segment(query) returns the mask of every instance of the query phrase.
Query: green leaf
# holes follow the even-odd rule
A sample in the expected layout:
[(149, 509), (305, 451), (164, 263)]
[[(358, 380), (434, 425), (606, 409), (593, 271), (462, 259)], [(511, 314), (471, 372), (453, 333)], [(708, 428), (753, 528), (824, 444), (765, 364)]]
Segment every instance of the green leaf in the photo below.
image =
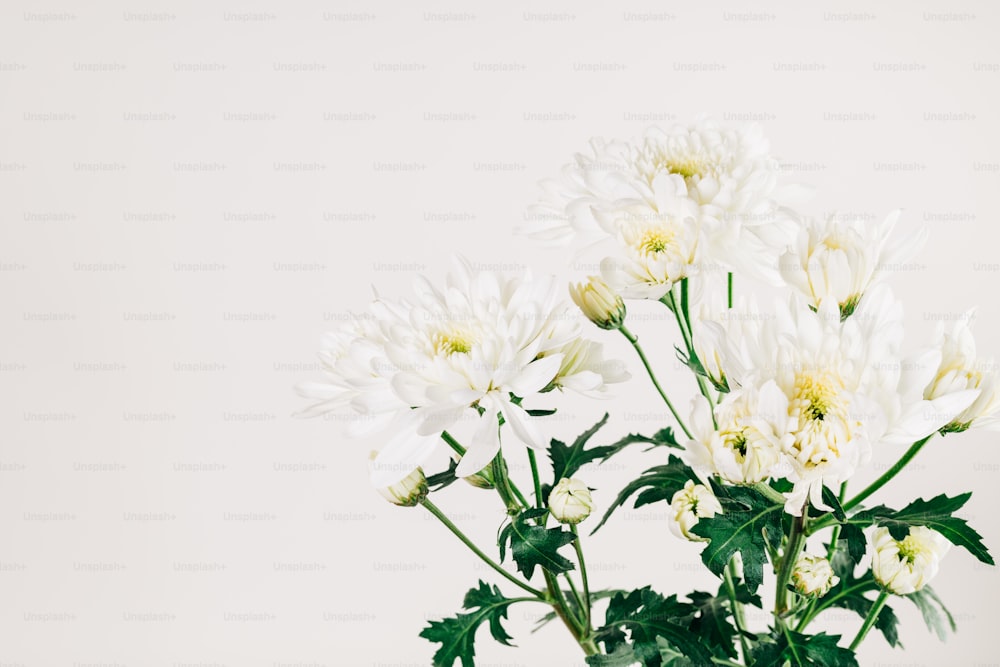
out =
[(693, 592), (688, 595), (697, 614), (689, 626), (690, 631), (699, 636), (708, 646), (720, 649), (723, 654), (732, 658), (738, 657), (735, 646), (737, 639), (737, 631), (733, 624), (728, 620), (731, 615), (731, 608), (723, 587), (716, 596), (706, 592)]
[(699, 481), (693, 470), (682, 462), (678, 457), (671, 455), (666, 465), (655, 466), (643, 472), (640, 477), (628, 483), (617, 496), (591, 534), (595, 532), (604, 525), (614, 511), (621, 506), (635, 493), (641, 490), (632, 507), (638, 507), (660, 501), (670, 502), (674, 494), (682, 488), (688, 480)]
[(782, 667), (786, 665), (793, 667), (859, 667), (854, 652), (849, 649), (840, 647), (836, 643), (842, 638), (838, 635), (829, 635), (822, 633), (812, 636), (788, 631), (763, 641), (752, 650), (753, 663), (762, 667)]
[(582, 466), (596, 461), (603, 462), (629, 445), (636, 443), (645, 443), (658, 446), (680, 447), (669, 427), (660, 430), (652, 436), (630, 434), (610, 445), (587, 448), (585, 444), (609, 421), (607, 412), (599, 422), (576, 438), (571, 446), (554, 439), (550, 442), (549, 455), (553, 465), (554, 478), (553, 485), (563, 478), (572, 477)]
[(837, 635), (828, 635), (824, 633), (810, 636), (788, 631), (786, 639), (786, 646), (782, 656), (791, 662), (792, 667), (859, 667), (854, 652), (849, 649), (840, 647), (837, 644), (841, 637)]
[(450, 459), (448, 470), (427, 477), (427, 483), (430, 491), (438, 491), (448, 486), (457, 480), (455, 473), (457, 466), (457, 461)]
[(646, 586), (626, 594), (619, 593), (612, 597), (605, 614), (605, 625), (595, 633), (596, 640), (604, 642), (607, 651), (614, 651), (625, 641), (627, 632), (637, 659), (643, 661), (646, 666), (660, 667), (661, 660), (657, 637), (662, 637), (698, 664), (707, 664), (711, 662), (712, 653), (699, 638), (691, 633), (688, 628), (696, 613), (691, 604), (678, 601), (676, 594), (666, 599)]
[(744, 578), (751, 593), (756, 591), (763, 581), (764, 566), (768, 561), (768, 544), (774, 551), (781, 547), (783, 506), (774, 503), (760, 493), (749, 487), (732, 487), (727, 489), (729, 502), (725, 503), (723, 513), (710, 518), (703, 518), (691, 529), (693, 533), (710, 540), (701, 555), (704, 564), (715, 574), (721, 576), (730, 559), (737, 552), (742, 555)]
[(832, 512), (817, 509), (811, 505), (809, 506), (810, 516), (821, 516), (828, 513), (831, 513), (838, 522), (842, 522), (846, 521), (846, 514), (841, 505), (836, 493), (831, 489), (824, 485), (822, 489), (822, 497), (823, 503), (832, 508)]
[(558, 549), (574, 541), (576, 537), (572, 532), (560, 527), (548, 528), (531, 522), (547, 515), (548, 509), (541, 508), (528, 510), (516, 515), (500, 534), (499, 539), (501, 562), (505, 559), (506, 551), (505, 546), (509, 541), (512, 556), (517, 565), (517, 569), (530, 579), (537, 564), (555, 575), (575, 569), (574, 563), (557, 553)]
[(858, 565), (867, 552), (867, 540), (861, 528), (854, 524), (848, 523), (842, 525), (838, 540), (838, 551), (844, 550), (839, 546), (842, 542), (853, 565)]
[(662, 667), (699, 667), (686, 656), (681, 653), (668, 641), (662, 637), (657, 636), (656, 641), (659, 651)]
[(954, 619), (943, 603), (930, 586), (925, 586), (924, 588), (914, 593), (904, 596), (915, 604), (919, 610), (929, 630), (935, 633), (941, 641), (945, 640), (948, 627), (953, 633), (957, 630)]
[(911, 526), (925, 526), (937, 531), (952, 543), (965, 548), (980, 561), (991, 565), (995, 564), (979, 533), (969, 526), (966, 520), (952, 516), (958, 510), (970, 499), (972, 493), (965, 493), (954, 497), (941, 494), (929, 500), (917, 499), (898, 512), (882, 505), (860, 513), (848, 519), (853, 523), (873, 523), (887, 527), (895, 539), (902, 540), (908, 533)]
[(585, 659), (586, 664), (592, 667), (633, 667), (637, 661), (635, 654), (630, 645), (623, 643), (618, 646), (611, 654), (607, 655), (600, 654), (588, 656)]
[(433, 656), (433, 667), (451, 667), (456, 660), (460, 660), (463, 667), (474, 667), (475, 649), (474, 645), (476, 631), (484, 622), (488, 623), (491, 634), (495, 640), (509, 646), (512, 638), (503, 628), (501, 621), (506, 618), (509, 606), (517, 601), (504, 597), (496, 586), (491, 586), (480, 580), (478, 587), (467, 592), (463, 602), (463, 608), (473, 612), (437, 621), (432, 621), (419, 635), (432, 642), (442, 643)]

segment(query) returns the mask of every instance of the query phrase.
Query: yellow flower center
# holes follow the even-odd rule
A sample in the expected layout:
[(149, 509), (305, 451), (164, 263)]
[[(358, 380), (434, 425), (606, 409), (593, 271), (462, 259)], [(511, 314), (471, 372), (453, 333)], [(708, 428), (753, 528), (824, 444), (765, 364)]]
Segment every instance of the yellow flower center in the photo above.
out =
[(469, 353), (476, 341), (474, 337), (468, 332), (458, 330), (436, 333), (433, 338), (433, 345), (435, 353), (439, 355), (448, 356), (458, 353), (465, 354)]
[(656, 165), (659, 169), (674, 174), (682, 176), (685, 180), (697, 176), (702, 178), (709, 169), (709, 165), (705, 159), (695, 155), (687, 156), (661, 156), (657, 161)]
[(897, 542), (899, 556), (908, 563), (913, 563), (917, 556), (921, 550), (920, 545), (914, 540), (912, 535), (909, 535), (901, 541)]
[(669, 245), (673, 242), (675, 234), (670, 230), (659, 228), (661, 229), (649, 229), (645, 231), (640, 240), (639, 244), (639, 248), (646, 253), (651, 254), (657, 254), (665, 251)]

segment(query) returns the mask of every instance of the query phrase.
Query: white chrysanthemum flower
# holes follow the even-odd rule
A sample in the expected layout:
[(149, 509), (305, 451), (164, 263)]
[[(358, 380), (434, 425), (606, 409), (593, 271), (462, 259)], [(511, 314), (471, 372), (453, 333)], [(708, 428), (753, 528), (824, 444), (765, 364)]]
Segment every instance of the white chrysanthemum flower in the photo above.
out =
[(697, 209), (690, 200), (678, 197), (667, 188), (663, 188), (654, 208), (638, 204), (631, 205), (616, 213), (619, 247), (618, 253), (601, 261), (601, 273), (607, 284), (624, 298), (658, 299), (664, 296), (676, 282), (693, 274), (698, 268), (701, 234), (701, 223)]
[(910, 527), (909, 534), (902, 540), (895, 540), (886, 527), (877, 527), (872, 534), (872, 542), (874, 549), (872, 564), (872, 572), (876, 580), (883, 588), (897, 595), (906, 595), (920, 590), (937, 574), (941, 560), (952, 546), (940, 533), (923, 526)]
[(688, 480), (683, 488), (675, 493), (671, 500), (671, 512), (669, 516), (669, 528), (677, 536), (690, 541), (708, 541), (690, 531), (701, 518), (710, 518), (723, 512), (721, 505), (710, 489), (704, 485)]
[[(663, 214), (662, 202), (680, 197), (691, 203), (695, 210), (690, 216), (699, 221), (702, 263), (724, 266), (725, 270), (751, 274), (774, 283), (780, 282), (776, 269), (778, 250), (797, 229), (797, 220), (784, 208), (798, 198), (801, 188), (776, 185), (780, 166), (769, 154), (769, 146), (759, 126), (728, 128), (705, 118), (689, 125), (678, 125), (667, 129), (651, 128), (640, 142), (591, 140), (592, 155), (577, 154), (575, 162), (564, 167), (559, 178), (542, 181), (543, 199), (530, 211), (520, 232), (550, 245), (593, 246), (602, 242), (622, 241), (622, 224), (631, 218), (646, 219)], [(623, 284), (659, 282), (646, 278), (643, 260), (615, 258), (615, 273), (633, 276)], [(668, 267), (657, 266), (652, 277), (662, 279), (661, 273)]]
[(553, 517), (562, 524), (577, 524), (587, 518), (591, 513), (594, 507), (590, 490), (583, 482), (574, 478), (562, 478), (550, 492), (548, 500), (548, 506)]
[(731, 391), (715, 409), (717, 427), (712, 424), (711, 408), (702, 397), (695, 397), (690, 424), (694, 439), (688, 442), (683, 457), (688, 464), (699, 473), (716, 475), (733, 484), (749, 484), (765, 481), (773, 475), (784, 477), (789, 473), (783, 454), (790, 441), (788, 409), (785, 397), (772, 381), (759, 388), (749, 387)]
[(770, 411), (788, 416), (786, 437), (781, 438), (788, 479), (794, 483), (794, 490), (787, 496), (786, 511), (798, 515), (807, 497), (816, 508), (828, 509), (822, 501), (822, 487), (841, 484), (870, 459), (874, 444), (912, 442), (937, 430), (972, 402), (976, 392), (957, 393), (933, 400), (923, 399), (914, 378), (927, 378), (931, 367), (909, 367), (900, 354), (902, 334), (902, 310), (885, 285), (875, 288), (852, 317), (842, 321), (838, 305), (828, 299), (815, 312), (795, 298), (790, 308), (779, 309), (774, 324), (768, 323), (757, 345), (745, 347), (744, 365), (750, 370), (743, 388), (773, 383), (779, 391), (770, 398)]
[(579, 340), (583, 320), (559, 294), (554, 279), (523, 277), (506, 279), (489, 272), (475, 272), (467, 262), (459, 262), (442, 291), (423, 280), (417, 281), (415, 302), (377, 299), (370, 309), (375, 318), (360, 331), (346, 331), (333, 338), (337, 346), (327, 353), (328, 383), (316, 383), (300, 388), (306, 394), (322, 400), (306, 413), (315, 415), (348, 405), (391, 434), (373, 464), (373, 484), (386, 487), (409, 474), (431, 454), (442, 431), (452, 427), (471, 407), (483, 413), (456, 472), (461, 476), (477, 473), (492, 460), (500, 446), (499, 416), (519, 440), (540, 449), (547, 444), (519, 401), (555, 388), (570, 388), (589, 395), (601, 395), (605, 383), (628, 378), (622, 364), (604, 360), (600, 344)]
[(827, 594), (831, 588), (839, 583), (839, 578), (835, 575), (830, 562), (825, 558), (806, 554), (802, 554), (797, 561), (791, 576), (794, 587), (800, 595), (821, 597)]
[(569, 289), (572, 300), (589, 320), (597, 326), (603, 329), (617, 329), (621, 327), (626, 315), (626, 308), (621, 296), (614, 292), (603, 279), (596, 276), (590, 276), (586, 283), (571, 283)]
[(866, 291), (887, 269), (912, 257), (926, 241), (926, 229), (917, 230), (899, 238), (889, 238), (902, 212), (897, 209), (880, 223), (874, 224), (859, 218), (843, 218), (833, 214), (825, 220), (809, 220), (802, 223), (795, 243), (779, 260), (779, 271), (785, 282), (805, 295), (814, 308), (826, 299), (833, 299), (838, 305), (844, 318), (851, 314)]
[(975, 401), (945, 426), (943, 430), (954, 432), (963, 431), (971, 427), (983, 427), (995, 429), (1000, 427), (1000, 419), (996, 416), (1000, 407), (1000, 383), (995, 362), (991, 359), (977, 358), (976, 344), (971, 329), (971, 322), (974, 317), (974, 310), (970, 310), (961, 318), (955, 322), (951, 331), (946, 331), (943, 325), (939, 325), (938, 333), (940, 360), (933, 377), (924, 390), (924, 398), (936, 399), (976, 389), (979, 393)]

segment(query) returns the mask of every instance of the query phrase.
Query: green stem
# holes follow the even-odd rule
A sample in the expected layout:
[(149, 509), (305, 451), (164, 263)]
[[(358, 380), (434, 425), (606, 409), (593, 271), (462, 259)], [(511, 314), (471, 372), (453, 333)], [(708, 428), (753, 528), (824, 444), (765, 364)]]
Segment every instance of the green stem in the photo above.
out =
[(571, 532), (575, 535), (574, 545), (580, 570), (583, 589), (586, 629), (589, 635), (592, 628), (592, 619), (590, 591), (588, 575), (580, 537), (576, 525), (571, 525)]
[(441, 438), (460, 456), (464, 456), (466, 452), (466, 448), (461, 445), (451, 434), (446, 431), (442, 431)]
[(541, 508), (543, 507), (543, 501), (538, 468), (536, 456), (534, 450), (528, 448), (527, 450), (532, 477), (536, 503), (536, 507)]
[[(677, 300), (672, 290), (669, 294), (672, 309), (675, 315), (689, 358), (696, 356), (693, 344), (693, 333), (691, 329), (687, 303), (687, 279), (680, 281), (680, 290), (681, 296), (679, 309), (677, 305)], [(698, 373), (694, 373), (700, 392), (706, 399), (710, 406), (714, 406), (714, 401), (704, 377)], [(711, 412), (714, 427), (717, 425), (714, 408)]]
[(522, 589), (534, 595), (539, 599), (546, 600), (545, 593), (532, 587), (505, 570), (482, 551), (429, 499), (426, 498), (420, 503), (437, 518), (471, 550), (484, 562), (497, 572)]
[(542, 570), (546, 583), (548, 595), (547, 597), (551, 602), (556, 613), (564, 623), (579, 644), (583, 635), (583, 629), (578, 622), (570, 612), (562, 591), (559, 586), (555, 575), (543, 568)]
[(746, 664), (750, 664), (750, 655), (748, 643), (745, 634), (745, 623), (743, 606), (737, 599), (734, 581), (736, 577), (736, 567), (735, 560), (731, 559), (727, 565), (724, 574), (725, 585), (732, 609), (734, 622), (739, 636), (742, 650), (743, 659)]
[(877, 620), (879, 614), (886, 603), (889, 594), (884, 590), (882, 590), (873, 605), (865, 619), (861, 628), (849, 647), (853, 652), (858, 647)]
[(808, 506), (808, 499), (803, 506), (800, 516), (794, 517), (791, 530), (781, 562), (778, 574), (774, 612), (776, 620), (783, 625), (781, 618), (788, 610), (788, 592), (787, 587), (800, 553), (805, 543)]
[(633, 334), (623, 325), (619, 329), (636, 351), (654, 386), (672, 414), (682, 430), (689, 439), (693, 437), (659, 383), (654, 374), (647, 358), (638, 342), (638, 337)]
[(809, 623), (824, 610), (832, 606), (838, 600), (853, 594), (858, 591), (864, 591), (872, 587), (871, 582), (864, 582), (843, 590), (840, 593), (825, 597), (815, 606), (809, 608), (795, 629), (796, 632), (802, 632)]
[(752, 485), (753, 488), (760, 493), (776, 504), (784, 505), (786, 502), (785, 496), (778, 492), (765, 482), (759, 482)]
[(587, 627), (584, 601), (579, 592), (574, 582), (567, 572), (563, 574), (568, 584), (579, 611), (574, 615), (581, 629), (582, 636), (587, 635)]
[(492, 462), (492, 471), (495, 487), (501, 499), (506, 506), (508, 515), (518, 514), (523, 506), (528, 506), (525, 502), (520, 502), (513, 492), (510, 481), (507, 475), (507, 467), (502, 452), (497, 452)]
[(862, 491), (844, 504), (842, 508), (846, 511), (851, 510), (877, 491), (900, 472), (916, 455), (927, 442), (934, 436), (935, 432), (914, 443), (892, 467)]
[(731, 309), (733, 306), (733, 297), (734, 275), (732, 272), (729, 272), (727, 278), (727, 307)]

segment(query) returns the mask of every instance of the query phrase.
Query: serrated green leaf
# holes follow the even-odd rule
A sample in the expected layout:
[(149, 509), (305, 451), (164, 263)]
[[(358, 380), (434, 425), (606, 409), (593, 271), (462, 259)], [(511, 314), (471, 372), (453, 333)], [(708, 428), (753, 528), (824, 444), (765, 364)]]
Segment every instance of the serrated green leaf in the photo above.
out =
[(806, 635), (787, 630), (762, 640), (752, 651), (753, 663), (762, 667), (859, 667), (854, 652), (849, 649), (837, 646), (840, 636), (821, 633), (814, 635)]
[(925, 526), (940, 533), (953, 544), (965, 548), (980, 561), (991, 565), (995, 564), (979, 533), (969, 526), (966, 520), (952, 516), (971, 498), (971, 493), (966, 493), (953, 497), (948, 497), (944, 493), (929, 500), (917, 499), (902, 509), (897, 511), (885, 506), (879, 506), (852, 516), (848, 521), (855, 524), (867, 525), (873, 523), (887, 527), (894, 538), (898, 540), (905, 538), (911, 526)]
[(686, 465), (678, 457), (671, 455), (666, 465), (655, 466), (643, 472), (640, 477), (628, 483), (617, 496), (591, 534), (595, 532), (604, 525), (614, 511), (621, 506), (635, 493), (642, 490), (634, 503), (634, 507), (638, 507), (655, 502), (664, 501), (669, 503), (675, 493), (684, 487), (688, 480), (699, 481), (692, 469)]
[(924, 588), (914, 593), (904, 596), (916, 605), (920, 612), (928, 629), (935, 633), (941, 641), (945, 640), (948, 627), (954, 633), (957, 629), (954, 619), (943, 603), (930, 586), (925, 586)]
[(516, 515), (500, 534), (498, 538), (502, 563), (506, 555), (506, 546), (509, 541), (511, 554), (520, 572), (530, 579), (536, 566), (540, 566), (556, 575), (576, 568), (572, 562), (558, 553), (558, 549), (574, 541), (577, 537), (571, 532), (561, 527), (548, 528), (531, 522), (548, 514), (548, 509), (531, 509)]
[(585, 657), (585, 662), (592, 667), (633, 667), (640, 661), (636, 657), (631, 647), (627, 644), (621, 644), (610, 654), (606, 655), (602, 654), (593, 655)]
[(426, 478), (427, 483), (430, 491), (438, 491), (448, 486), (457, 480), (455, 473), (457, 466), (457, 461), (450, 459), (448, 469), (439, 473), (434, 474)]
[(721, 588), (718, 595), (696, 591), (687, 595), (696, 611), (696, 615), (689, 627), (690, 631), (700, 636), (706, 645), (718, 649), (725, 655), (731, 658), (737, 658), (735, 643), (737, 639), (737, 631), (733, 624), (728, 620), (732, 613), (729, 601)]
[(680, 652), (667, 640), (662, 637), (658, 636), (656, 641), (659, 651), (662, 667), (700, 667)]
[(792, 667), (859, 667), (854, 652), (849, 649), (838, 646), (840, 635), (829, 635), (822, 633), (810, 636), (788, 631), (786, 639), (786, 645), (782, 654), (784, 658), (790, 661)]
[(501, 621), (506, 618), (509, 606), (517, 601), (504, 597), (496, 586), (491, 586), (480, 580), (478, 587), (468, 591), (463, 602), (463, 608), (472, 611), (438, 621), (431, 621), (419, 636), (441, 645), (432, 658), (434, 667), (451, 667), (456, 660), (460, 660), (463, 667), (474, 667), (475, 648), (474, 644), (476, 631), (485, 622), (489, 624), (491, 634), (495, 640), (509, 646), (512, 638), (503, 627)]
[(563, 442), (553, 439), (549, 447), (549, 456), (553, 466), (554, 477), (552, 486), (564, 477), (571, 477), (584, 465), (595, 462), (602, 463), (631, 444), (644, 443), (657, 446), (680, 447), (669, 427), (660, 430), (652, 436), (630, 434), (611, 444), (587, 448), (587, 443), (608, 420), (607, 412), (599, 422), (576, 438), (572, 445), (568, 446)]
[(661, 661), (657, 638), (661, 636), (698, 664), (709, 664), (712, 656), (711, 652), (698, 637), (691, 633), (688, 628), (696, 613), (694, 607), (689, 603), (680, 602), (675, 595), (665, 598), (647, 587), (624, 594), (620, 593), (611, 598), (605, 616), (606, 624), (595, 633), (596, 640), (604, 642), (606, 649), (612, 652), (625, 641), (626, 631), (636, 657), (648, 666), (659, 666)]
[(710, 518), (703, 518), (691, 529), (693, 533), (710, 540), (701, 554), (703, 562), (714, 574), (721, 576), (734, 553), (740, 553), (743, 564), (744, 578), (751, 593), (756, 591), (763, 581), (764, 566), (768, 561), (768, 546), (775, 551), (781, 546), (783, 506), (775, 504), (760, 493), (748, 487), (730, 487), (728, 491), (728, 501), (723, 513)]
[(839, 546), (842, 542), (853, 565), (858, 565), (867, 552), (867, 540), (861, 528), (857, 525), (848, 523), (841, 526), (841, 529), (838, 540), (838, 551), (843, 549)]

